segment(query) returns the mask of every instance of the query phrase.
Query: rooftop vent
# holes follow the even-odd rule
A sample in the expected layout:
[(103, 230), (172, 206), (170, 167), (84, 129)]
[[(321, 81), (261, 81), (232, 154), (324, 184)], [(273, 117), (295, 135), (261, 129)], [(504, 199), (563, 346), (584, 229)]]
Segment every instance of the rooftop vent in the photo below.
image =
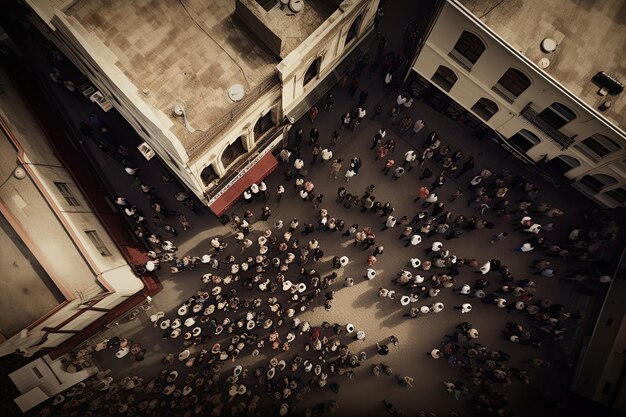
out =
[(616, 95), (621, 93), (624, 89), (624, 85), (616, 79), (611, 76), (605, 72), (601, 71), (596, 74), (593, 78), (594, 82), (601, 87), (601, 92), (605, 93), (599, 95), (604, 95), (607, 93), (611, 95)]
[(557, 43), (554, 39), (550, 38), (545, 38), (541, 43), (541, 49), (546, 53), (550, 53), (555, 51), (557, 47)]
[(230, 99), (234, 102), (239, 102), (244, 97), (245, 93), (244, 87), (240, 84), (235, 84), (231, 86), (230, 86), (228, 90), (228, 95)]

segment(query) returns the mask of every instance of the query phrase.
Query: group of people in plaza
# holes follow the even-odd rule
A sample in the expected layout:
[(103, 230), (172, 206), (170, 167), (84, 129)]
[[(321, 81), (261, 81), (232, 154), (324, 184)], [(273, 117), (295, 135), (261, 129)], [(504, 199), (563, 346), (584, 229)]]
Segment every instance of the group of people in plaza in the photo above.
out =
[[(319, 400), (315, 406), (299, 406), (325, 389), (338, 394), (342, 385), (358, 379), (391, 377), (400, 388), (411, 389), (420, 375), (409, 375), (410, 369), (392, 369), (387, 360), (401, 342), (393, 333), (368, 348), (369, 337), (356, 320), (340, 323), (331, 320), (314, 323), (298, 318), (304, 312), (322, 306), (331, 315), (336, 294), (367, 281), (381, 282), (376, 291), (382, 306), (398, 310), (397, 315), (417, 326), (423, 317), (458, 313), (458, 326), (425, 354), (459, 370), (459, 378), (437, 381), (454, 400), (463, 400), (481, 416), (517, 415), (504, 390), (512, 384), (531, 384), (535, 370), (551, 366), (540, 349), (560, 342), (569, 323), (579, 318), (577, 311), (569, 311), (562, 301), (539, 296), (542, 284), (548, 280), (604, 283), (608, 278), (590, 263), (615, 235), (615, 225), (597, 210), (584, 213), (585, 227), (572, 230), (567, 239), (556, 241), (551, 237), (565, 211), (551, 204), (537, 185), (520, 173), (475, 166), (474, 157), (451, 145), (435, 129), (424, 135), (425, 121), (413, 115), (413, 98), (401, 90), (373, 105), (368, 90), (358, 87), (371, 60), (364, 55), (342, 82), (353, 108), (339, 109), (333, 94), (326, 95), (293, 130), (289, 142), (279, 153), (281, 172), (245, 190), (239, 203), (222, 218), (225, 234), (209, 238), (209, 251), (180, 255), (175, 243), (180, 234), (193, 229), (190, 219), (198, 209), (183, 190), (174, 195), (180, 206), (170, 209), (130, 162), (126, 149), (117, 149), (123, 166), (147, 200), (139, 203), (120, 196), (114, 202), (134, 226), (134, 234), (150, 248), (140, 273), (157, 272), (166, 264), (176, 279), (197, 279), (197, 287), (175, 311), (154, 313), (150, 319), (166, 350), (160, 362), (163, 368), (151, 379), (132, 376), (116, 381), (108, 374), (98, 375), (51, 409), (43, 409), (40, 415), (135, 415), (294, 415), (317, 416), (343, 412), (338, 400)], [(506, 350), (481, 344), (481, 331), (471, 324), (473, 312), (480, 304), (509, 317), (501, 335), (503, 342), (529, 346), (527, 358), (513, 358)], [(536, 255), (530, 275), (515, 276), (502, 260), (490, 255), (491, 249), (510, 241), (516, 257), (528, 251)], [(373, 69), (386, 92), (406, 57), (388, 51), (383, 43)], [(486, 235), (482, 246), (459, 253), (450, 248), (452, 240), (469, 236)], [(407, 256), (403, 268), (393, 271), (376, 269), (389, 251)], [(337, 195), (325, 195), (314, 182), (313, 170), (323, 170)], [(374, 165), (377, 172), (362, 190), (349, 181)], [(348, 139), (373, 142), (366, 155), (343, 143)], [(280, 218), (281, 204), (301, 207), (298, 217)], [(342, 115), (327, 126), (320, 125), (320, 109)], [(386, 412), (399, 416), (410, 414), (381, 397)], [(562, 271), (563, 262), (585, 262), (589, 270)], [(384, 188), (403, 187), (390, 201), (378, 197)], [(405, 29), (406, 42), (416, 42), (414, 27)], [(454, 306), (443, 302), (446, 292), (454, 297)], [(414, 206), (412, 212), (399, 213), (408, 202)], [(139, 209), (150, 207), (151, 216)], [(455, 201), (466, 195), (463, 205)], [(403, 140), (410, 137), (409, 150)]]

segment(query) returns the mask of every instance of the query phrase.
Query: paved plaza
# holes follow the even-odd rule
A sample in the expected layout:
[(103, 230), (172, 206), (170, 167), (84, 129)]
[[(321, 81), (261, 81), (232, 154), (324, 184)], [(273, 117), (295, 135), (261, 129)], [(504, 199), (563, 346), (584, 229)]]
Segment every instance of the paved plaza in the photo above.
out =
[[(84, 143), (116, 191), (145, 214), (148, 229), (177, 245), (176, 257), (210, 255), (221, 262), (215, 267), (198, 261), (195, 269), (172, 273), (167, 262), (156, 272), (164, 287), (147, 309), (138, 309), (135, 320), (125, 317), (84, 344), (83, 348), (117, 338), (143, 345), (147, 351), (142, 362), (130, 355), (117, 359), (118, 346), (92, 352), (93, 359), (112, 379), (109, 391), (93, 389), (92, 401), (79, 405), (70, 398), (52, 408), (52, 415), (265, 415), (289, 414), (350, 416), (415, 415), (421, 411), (445, 415), (498, 415), (559, 415), (568, 399), (567, 391), (584, 331), (593, 323), (604, 291), (596, 270), (586, 282), (560, 280), (590, 265), (576, 259), (576, 249), (567, 259), (547, 252), (551, 243), (569, 248), (571, 229), (597, 227), (585, 214), (595, 206), (570, 188), (555, 188), (489, 139), (476, 137), (465, 127), (418, 100), (400, 114), (427, 124), (418, 134), (403, 133), (388, 115), (402, 89), (384, 89), (382, 75), (368, 68), (361, 74), (359, 90), (351, 97), (347, 88), (333, 87), (336, 103), (326, 112), (323, 98), (317, 105), (319, 114), (313, 122), (304, 116), (291, 128), (288, 148), (293, 154), (297, 148), (295, 134), (300, 127), (306, 134), (298, 149), (304, 164), (302, 178), (314, 184), (314, 194), (324, 196), (319, 204), (301, 199), (296, 173), (287, 179), (297, 155), (292, 155), (266, 179), (269, 200), (239, 201), (226, 212), (230, 219), (251, 210), (249, 238), (254, 244), (245, 250), (235, 238), (240, 229), (231, 222), (222, 223), (204, 206), (193, 212), (173, 197), (182, 188), (161, 179), (167, 173), (157, 160), (148, 162), (133, 151), (127, 159), (140, 169), (137, 179), (125, 173), (115, 149), (122, 144), (133, 150), (135, 140), (118, 114), (102, 115), (111, 131), (100, 138), (110, 149), (105, 153), (92, 142)], [(475, 167), (457, 179), (455, 173), (444, 173), (445, 183), (435, 191), (453, 220), (460, 215), (486, 220), (487, 228), (460, 228), (460, 237), (446, 240), (447, 234), (422, 235), (421, 244), (406, 246), (399, 219), (434, 209), (414, 200), (421, 185), (429, 187), (442, 171), (442, 165), (430, 159), (395, 180), (392, 175), (410, 149), (419, 154), (433, 129), (451, 152), (463, 150), (458, 166), (473, 156)], [(553, 224), (553, 229), (542, 232), (547, 244), (530, 252), (513, 251), (534, 235), (515, 229), (524, 214), (514, 210), (527, 196), (525, 189), (511, 187), (513, 177), (523, 175), (540, 190), (528, 213), (541, 225)], [(511, 218), (493, 209), (498, 197), (486, 208), (475, 202), (470, 180), (486, 168), (494, 174), (483, 181), (490, 195), (496, 191), (495, 179), (503, 177)], [(161, 217), (179, 231), (173, 238), (152, 222), (154, 214), (140, 188), (141, 181), (150, 185), (168, 208), (186, 215), (192, 228), (183, 231), (175, 217)], [(195, 317), (193, 312), (177, 313), (187, 300), (191, 310), (205, 290), (210, 293), (188, 330), (198, 326), (207, 338), (196, 344), (184, 345), (184, 337), (170, 338), (172, 327), (161, 326), (162, 321)], [(370, 52), (372, 61), (380, 60), (375, 43), (382, 34), (389, 39), (388, 51), (401, 52), (402, 30), (412, 16), (402, 16), (401, 8), (389, 9)], [(284, 271), (271, 265), (254, 272), (255, 259), (248, 270), (233, 271), (231, 267), (259, 254), (258, 239), (268, 228), (276, 241), (268, 240), (266, 258), (284, 261), (289, 251), (297, 257)], [(361, 210), (361, 198), (371, 184), (376, 201), (390, 204), (398, 224), (384, 230), (386, 215)], [(331, 161), (314, 160), (308, 132), (314, 127), (320, 130), (319, 145), (344, 162), (337, 178), (331, 178)], [(425, 277), (426, 291), (415, 291), (419, 299), (402, 306), (401, 299), (411, 291), (395, 282), (403, 270)], [(356, 128), (341, 130), (341, 115), (357, 108), (360, 90), (368, 90), (367, 115)], [(445, 267), (412, 268), (410, 258), (419, 258), (423, 265), (440, 254), (425, 252), (438, 240), (448, 254)], [(508, 323), (518, 323), (531, 332), (533, 344), (511, 343)], [(376, 242), (370, 248), (355, 243), (355, 234), (343, 235), (355, 223), (360, 231), (370, 227)], [(346, 222), (342, 231), (331, 232), (318, 227), (322, 208), (332, 218)], [(63, 97), (67, 110), (84, 120), (90, 112), (76, 97)], [(300, 222), (287, 245), (298, 239), (300, 248), (278, 249), (293, 218)], [(477, 339), (465, 341), (457, 326), (465, 321), (480, 332)], [(555, 219), (533, 211), (543, 202), (565, 212)], [(495, 269), (483, 275), (478, 268), (492, 260), (508, 268), (512, 279)], [(534, 266), (537, 260), (549, 260), (556, 273), (553, 277), (542, 276)], [(357, 175), (346, 182), (344, 175), (353, 157), (359, 157), (362, 165)], [(381, 244), (385, 250), (376, 256), (375, 278), (367, 280), (368, 259)], [(316, 261), (312, 249), (305, 260), (299, 256), (313, 238), (324, 254)], [(504, 298), (509, 306), (524, 299), (523, 311), (486, 302), (491, 296)], [(340, 186), (360, 201), (352, 208), (336, 197)], [(395, 149), (376, 161), (378, 147), (390, 139), (395, 141)], [(285, 281), (307, 284), (303, 293), (282, 290)], [(478, 279), (487, 279), (485, 300), (474, 297)], [(174, 370), (179, 374), (171, 394), (167, 395), (167, 375)], [(531, 317), (526, 306), (538, 305), (547, 318)], [(382, 143), (372, 149), (372, 139), (381, 128), (387, 131)], [(615, 248), (610, 243), (592, 256), (611, 257)], [(218, 290), (224, 299), (240, 300), (220, 311)], [(228, 246), (218, 254), (210, 241), (217, 237)], [(490, 353), (501, 351), (499, 361), (481, 354), (477, 342)], [(408, 317), (412, 307), (427, 307), (430, 312)], [(429, 353), (436, 348), (446, 350), (444, 358), (434, 359)], [(335, 268), (334, 257), (348, 257), (348, 264)], [(139, 387), (127, 389), (133, 375), (142, 379)], [(217, 306), (206, 321), (201, 321), (205, 307)], [(383, 171), (387, 159), (396, 160), (388, 176)], [(502, 291), (503, 284), (521, 288), (517, 294)], [(380, 288), (395, 291), (395, 298), (381, 297)], [(464, 283), (472, 286), (471, 295), (458, 294)], [(311, 222), (315, 232), (304, 236), (302, 227)], [(275, 189), (282, 184), (286, 191), (279, 203)], [(342, 137), (333, 146), (330, 135), (337, 129)], [(476, 259), (477, 266), (455, 266), (451, 257), (459, 264)], [(383, 113), (372, 120), (373, 108), (382, 104)], [(265, 205), (272, 209), (268, 220), (260, 219)], [(472, 312), (461, 314), (461, 304), (471, 303)], [(441, 284), (433, 284), (433, 275), (446, 275)], [(315, 342), (325, 337), (329, 341), (317, 351)], [(388, 354), (377, 353), (377, 345), (388, 345)], [(441, 287), (438, 295), (427, 297), (428, 289)], [(431, 312), (437, 302), (444, 304), (442, 312)], [(165, 315), (154, 324), (150, 317), (160, 312)], [(419, 180), (426, 167), (434, 176)], [(205, 274), (222, 277), (221, 283), (210, 277), (203, 283)], [(189, 349), (189, 356), (179, 361), (175, 357)], [(175, 355), (171, 364), (162, 364), (168, 354)], [(287, 318), (288, 308), (298, 310), (305, 309)], [(270, 298), (275, 296), (280, 307), (271, 307)], [(405, 386), (404, 376), (412, 378), (412, 386)], [(493, 238), (502, 232), (509, 234), (503, 240)], [(323, 304), (333, 291), (330, 308)], [(457, 190), (463, 193), (459, 199), (450, 199)], [(355, 337), (357, 331), (365, 332), (362, 341)], [(280, 230), (274, 226), (280, 219), (285, 224)], [(353, 286), (344, 285), (348, 277), (354, 280)], [(354, 332), (347, 332), (346, 325), (353, 324)], [(325, 279), (336, 272), (333, 282)], [(291, 327), (295, 318), (302, 324)]]

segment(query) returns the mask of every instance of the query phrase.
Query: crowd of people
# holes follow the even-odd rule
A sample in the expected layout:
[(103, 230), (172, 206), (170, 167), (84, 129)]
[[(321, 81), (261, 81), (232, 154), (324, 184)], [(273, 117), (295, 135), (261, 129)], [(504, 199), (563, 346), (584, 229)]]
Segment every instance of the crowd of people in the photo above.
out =
[[(550, 362), (529, 351), (525, 366), (511, 365), (511, 355), (501, 349), (484, 347), (479, 341), (480, 330), (469, 324), (474, 306), (481, 302), (512, 317), (501, 333), (504, 341), (536, 348), (560, 342), (569, 322), (579, 317), (558, 301), (536, 296), (543, 280), (557, 277), (567, 282), (608, 281), (607, 272), (594, 267), (593, 261), (604, 244), (615, 237), (615, 225), (597, 210), (585, 213), (585, 228), (573, 229), (565, 241), (555, 241), (549, 236), (565, 212), (553, 205), (532, 180), (508, 170), (496, 172), (488, 167), (476, 168), (474, 158), (448, 144), (434, 129), (422, 138), (422, 142), (396, 157), (397, 139), (405, 134), (418, 135), (427, 123), (412, 114), (413, 98), (401, 91), (374, 105), (368, 102), (369, 91), (358, 86), (368, 66), (389, 93), (406, 56), (387, 50), (385, 37), (381, 37), (375, 65), (365, 53), (342, 83), (346, 95), (354, 98), (353, 109), (337, 109), (334, 93), (326, 95), (294, 129), (288, 145), (280, 151), (281, 171), (266, 181), (279, 180), (274, 188), (263, 182), (250, 186), (233, 210), (220, 220), (231, 230), (226, 235), (211, 237), (209, 252), (180, 255), (174, 242), (180, 232), (193, 228), (188, 218), (199, 209), (183, 190), (174, 197), (182, 206), (171, 210), (134, 167), (125, 148), (117, 148), (125, 173), (134, 177), (147, 202), (131, 202), (120, 196), (114, 201), (134, 225), (134, 234), (149, 246), (148, 261), (139, 267), (140, 272), (158, 271), (167, 263), (170, 272), (197, 277), (198, 287), (174, 312), (157, 312), (150, 318), (168, 351), (161, 360), (163, 369), (151, 380), (132, 375), (117, 381), (103, 372), (41, 411), (39, 415), (150, 415), (252, 415), (322, 415), (342, 412), (338, 400), (322, 401), (311, 407), (299, 407), (308, 395), (322, 389), (338, 393), (342, 384), (357, 379), (357, 368), (367, 364), (375, 378), (388, 374), (401, 387), (411, 389), (416, 376), (390, 367), (383, 359), (401, 342), (394, 334), (376, 342), (376, 352), (366, 351), (366, 332), (355, 323), (301, 321), (298, 315), (319, 305), (331, 313), (336, 292), (364, 281), (381, 278), (375, 266), (388, 250), (406, 254), (406, 265), (377, 290), (382, 302), (402, 309), (399, 314), (411, 320), (457, 308), (461, 324), (427, 355), (460, 370), (458, 380), (441, 380), (442, 387), (456, 400), (463, 400), (481, 415), (517, 415), (504, 390), (511, 384), (530, 384), (535, 368), (549, 368)], [(506, 238), (520, 242), (515, 251), (538, 253), (533, 278), (515, 276), (502, 260), (484, 255), (489, 251), (481, 250), (482, 258), (453, 253), (448, 242), (483, 229), (495, 229), (483, 246), (502, 245)], [(329, 171), (329, 181), (338, 184), (336, 197), (325, 196), (311, 178), (314, 165)], [(360, 173), (364, 164), (381, 168), (364, 190), (350, 188), (349, 181)], [(369, 155), (359, 154), (342, 143), (342, 136), (373, 137)], [(278, 218), (282, 198), (303, 206), (297, 218)], [(382, 187), (403, 187), (414, 194), (398, 194), (397, 201), (383, 201), (376, 196)], [(321, 127), (318, 107), (328, 112), (339, 111), (338, 124)], [(378, 125), (371, 133), (361, 126), (371, 107), (371, 119), (381, 118), (391, 131)], [(562, 260), (587, 263), (587, 270), (556, 271)], [(396, 208), (404, 196), (416, 206), (415, 212), (401, 213)], [(393, 415), (415, 414), (407, 413), (384, 398), (384, 410)], [(406, 45), (415, 43), (415, 27), (410, 25), (405, 30)], [(454, 306), (444, 305), (442, 292), (456, 293)], [(327, 250), (326, 242), (342, 242), (340, 252)], [(393, 248), (386, 249), (381, 237), (393, 236)], [(455, 202), (465, 194), (469, 196), (461, 211)], [(147, 206), (154, 212), (151, 219), (138, 207)], [(511, 222), (516, 232), (499, 231)], [(357, 213), (363, 224), (351, 222)], [(311, 126), (306, 139), (305, 125)]]

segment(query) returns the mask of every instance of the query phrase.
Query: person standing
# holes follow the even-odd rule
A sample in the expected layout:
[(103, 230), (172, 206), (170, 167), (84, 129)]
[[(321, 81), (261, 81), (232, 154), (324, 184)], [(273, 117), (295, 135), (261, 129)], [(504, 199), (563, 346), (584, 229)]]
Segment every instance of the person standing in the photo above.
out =
[(319, 139), (319, 130), (316, 128), (312, 128), (310, 131), (310, 145), (316, 145)]
[(342, 165), (342, 160), (340, 159), (334, 159), (331, 165), (331, 178), (336, 179), (341, 169)]
[(463, 175), (467, 172), (473, 169), (475, 165), (474, 160), (474, 158), (470, 156), (467, 161), (463, 163), (461, 168), (455, 177), (457, 179)]
[(382, 171), (385, 174), (383, 175), (387, 175), (395, 163), (396, 162), (392, 159), (388, 159), (386, 162), (384, 167)]
[(277, 200), (280, 204), (280, 202), (285, 191), (284, 186), (281, 184), (279, 184), (276, 189)]
[(314, 123), (316, 118), (317, 117), (319, 112), (318, 108), (315, 105), (311, 107), (308, 113), (309, 121), (310, 119), (311, 123)]
[(326, 96), (324, 108), (327, 112), (330, 112), (335, 102), (334, 94), (330, 93)]
[(418, 119), (413, 125), (411, 137), (415, 136), (418, 133), (422, 130), (425, 125), (424, 121), (420, 119)]
[(410, 150), (405, 153), (405, 160), (402, 166), (407, 166), (405, 165), (409, 164), (414, 161), (417, 157), (416, 153), (412, 150)]
[(388, 149), (384, 146), (381, 146), (377, 149), (376, 154), (375, 161), (380, 160), (378, 159), (384, 158), (386, 157), (388, 153)]
[(368, 98), (369, 93), (368, 92), (365, 88), (364, 90), (361, 90), (359, 98), (358, 107), (364, 107)]

